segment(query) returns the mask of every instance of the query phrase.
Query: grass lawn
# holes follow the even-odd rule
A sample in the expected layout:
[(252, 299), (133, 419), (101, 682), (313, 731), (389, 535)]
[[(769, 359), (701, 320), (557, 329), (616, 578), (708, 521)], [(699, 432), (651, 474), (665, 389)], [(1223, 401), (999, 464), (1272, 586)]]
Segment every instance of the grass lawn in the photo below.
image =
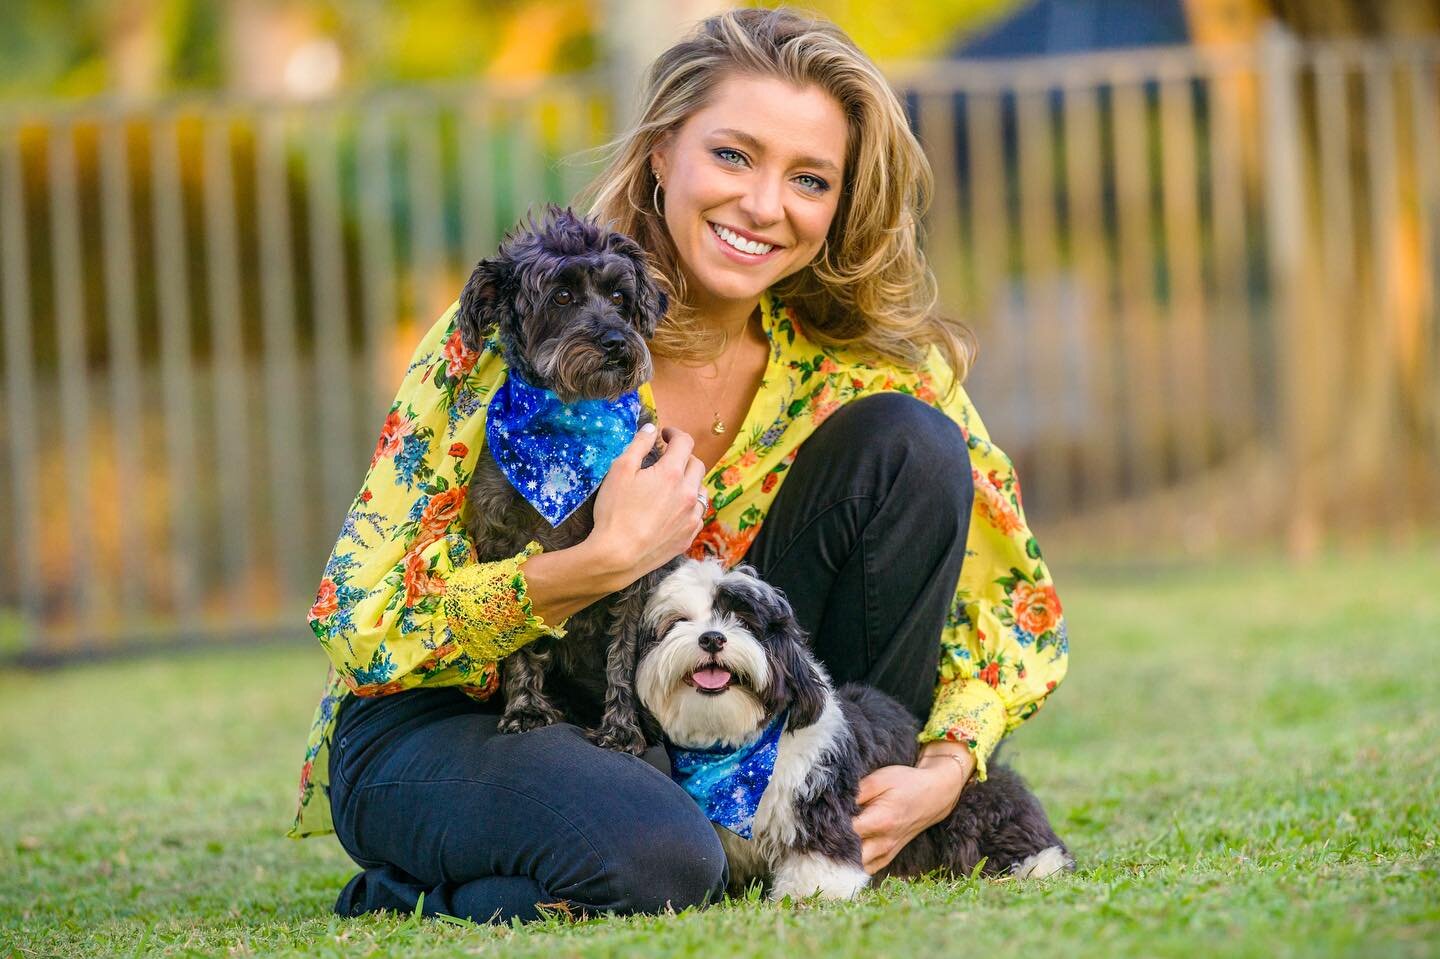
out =
[(285, 840), (305, 731), (325, 670), (319, 649), (303, 643), (0, 676), (0, 957), (289, 954), (327, 956), (767, 956), (839, 957), (1121, 955), (1440, 955), (1440, 561), (1434, 548), (1390, 555), (1335, 556), (1298, 571), (1256, 560), (1236, 566), (1086, 576), (1058, 571), (1073, 638), (1071, 674), (1047, 709), (1011, 739), (1010, 758), (1038, 791), (1082, 867), (1072, 876), (1035, 884), (982, 880), (887, 884), (848, 904), (738, 902), (679, 915), (488, 928), (396, 917), (338, 920), (328, 910), (353, 868), (332, 838)]

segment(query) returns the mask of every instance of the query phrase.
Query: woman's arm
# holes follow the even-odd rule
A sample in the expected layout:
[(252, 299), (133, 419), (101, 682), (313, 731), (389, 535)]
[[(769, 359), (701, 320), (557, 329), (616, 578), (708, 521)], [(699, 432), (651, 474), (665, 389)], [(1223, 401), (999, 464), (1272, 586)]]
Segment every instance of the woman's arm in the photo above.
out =
[(950, 813), (970, 775), (985, 779), (987, 760), (1002, 737), (1035, 712), (1066, 674), (1069, 641), (1059, 602), (1037, 544), (1025, 523), (1018, 481), (1009, 458), (990, 442), (981, 422), (961, 387), (921, 380), (924, 397), (939, 406), (961, 426), (967, 443), (975, 495), (966, 556), (952, 614), (943, 631), (940, 673), (930, 718), (919, 736), (922, 744), (915, 767), (885, 767), (861, 782), (859, 801), (864, 808), (855, 821), (867, 872), (881, 869), (915, 836)]

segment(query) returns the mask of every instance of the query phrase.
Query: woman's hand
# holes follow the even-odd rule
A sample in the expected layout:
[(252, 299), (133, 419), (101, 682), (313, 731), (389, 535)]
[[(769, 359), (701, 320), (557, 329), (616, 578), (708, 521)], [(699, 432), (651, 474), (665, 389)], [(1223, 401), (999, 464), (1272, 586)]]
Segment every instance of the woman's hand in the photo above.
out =
[(974, 761), (967, 747), (959, 743), (937, 742), (923, 746), (916, 766), (887, 766), (876, 770), (860, 781), (857, 799), (862, 808), (852, 824), (862, 841), (863, 869), (872, 875), (885, 867), (916, 835), (950, 815), (974, 767)]
[(702, 527), (705, 509), (698, 497), (705, 472), (704, 463), (692, 454), (693, 440), (687, 433), (667, 427), (662, 433), (667, 447), (657, 461), (647, 468), (641, 468), (644, 459), (654, 446), (655, 432), (653, 424), (646, 424), (612, 465), (598, 491), (594, 507), (594, 528), (584, 545), (604, 568), (614, 570), (619, 589), (626, 586), (687, 550)]

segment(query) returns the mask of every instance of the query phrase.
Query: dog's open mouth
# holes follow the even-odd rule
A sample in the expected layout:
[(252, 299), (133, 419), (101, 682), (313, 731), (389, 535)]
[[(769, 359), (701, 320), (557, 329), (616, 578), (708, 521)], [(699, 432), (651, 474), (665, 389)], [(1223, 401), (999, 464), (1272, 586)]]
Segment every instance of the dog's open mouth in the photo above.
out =
[(720, 665), (711, 663), (697, 669), (685, 678), (685, 682), (701, 693), (707, 695), (717, 695), (726, 691), (735, 680), (734, 674)]

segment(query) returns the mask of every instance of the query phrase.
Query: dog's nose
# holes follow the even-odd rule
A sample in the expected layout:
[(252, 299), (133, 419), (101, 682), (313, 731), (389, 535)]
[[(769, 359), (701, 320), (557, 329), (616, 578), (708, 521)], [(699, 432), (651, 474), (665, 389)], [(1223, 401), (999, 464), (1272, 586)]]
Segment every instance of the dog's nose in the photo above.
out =
[(623, 351), (626, 344), (626, 338), (623, 333), (612, 329), (602, 333), (599, 339), (600, 344), (607, 354), (612, 356)]
[(716, 631), (708, 631), (699, 636), (699, 644), (704, 651), (711, 653), (717, 653), (724, 647), (726, 640), (723, 633)]

